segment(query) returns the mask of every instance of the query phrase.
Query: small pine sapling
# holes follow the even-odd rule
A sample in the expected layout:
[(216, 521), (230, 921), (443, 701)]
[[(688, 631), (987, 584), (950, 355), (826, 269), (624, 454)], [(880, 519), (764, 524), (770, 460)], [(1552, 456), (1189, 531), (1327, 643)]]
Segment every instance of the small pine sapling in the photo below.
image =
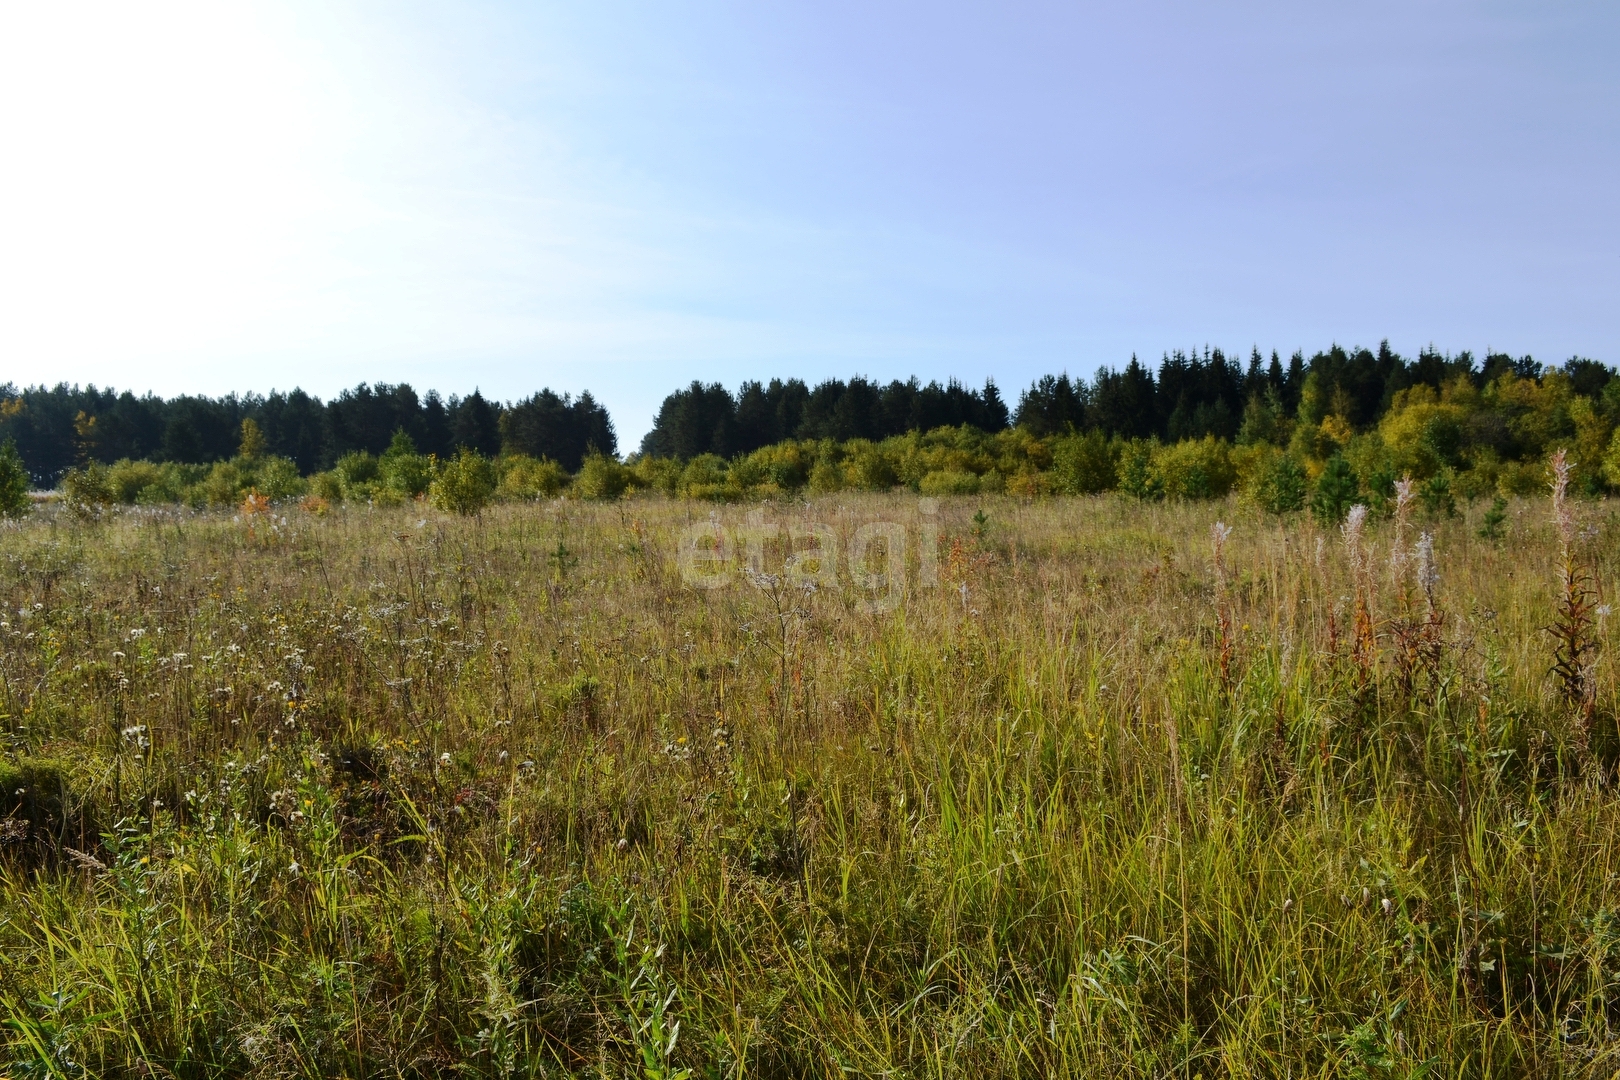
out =
[(1500, 540), (1504, 533), (1504, 527), (1507, 521), (1507, 502), (1505, 498), (1497, 496), (1483, 516), (1478, 534), (1482, 539), (1493, 540)]

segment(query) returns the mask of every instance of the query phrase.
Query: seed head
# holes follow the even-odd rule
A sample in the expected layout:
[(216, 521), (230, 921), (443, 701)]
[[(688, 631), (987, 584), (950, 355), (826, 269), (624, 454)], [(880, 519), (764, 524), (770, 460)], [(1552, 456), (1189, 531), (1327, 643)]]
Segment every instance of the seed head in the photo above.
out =
[(1217, 520), (1212, 527), (1211, 533), (1213, 552), (1213, 564), (1218, 585), (1224, 588), (1226, 578), (1224, 556), (1225, 543), (1231, 532), (1232, 528)]
[(1424, 590), (1430, 607), (1433, 607), (1435, 589), (1438, 583), (1438, 574), (1435, 562), (1432, 536), (1426, 532), (1421, 534), (1415, 548), (1416, 575), (1419, 586)]
[(1404, 539), (1413, 492), (1414, 482), (1409, 475), (1394, 483), (1396, 501), (1394, 515), (1394, 537), (1391, 550), (1390, 561), (1392, 577), (1398, 584), (1403, 576), (1406, 558)]
[(1555, 525), (1566, 555), (1575, 537), (1574, 516), (1567, 498), (1567, 491), (1572, 465), (1567, 459), (1567, 452), (1560, 447), (1552, 456), (1550, 462), (1552, 499)]
[(1363, 548), (1363, 533), (1367, 515), (1367, 507), (1361, 503), (1351, 507), (1341, 529), (1352, 571), (1358, 577), (1365, 572), (1365, 554)]

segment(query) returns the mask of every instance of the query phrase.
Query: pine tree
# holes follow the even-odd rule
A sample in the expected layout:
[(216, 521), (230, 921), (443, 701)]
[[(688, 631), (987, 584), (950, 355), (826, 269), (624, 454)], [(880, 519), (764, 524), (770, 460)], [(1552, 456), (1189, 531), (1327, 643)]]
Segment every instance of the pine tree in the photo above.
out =
[(31, 501), (29, 496), (30, 478), (13, 440), (8, 439), (0, 447), (0, 515), (11, 517), (21, 516), (31, 510)]

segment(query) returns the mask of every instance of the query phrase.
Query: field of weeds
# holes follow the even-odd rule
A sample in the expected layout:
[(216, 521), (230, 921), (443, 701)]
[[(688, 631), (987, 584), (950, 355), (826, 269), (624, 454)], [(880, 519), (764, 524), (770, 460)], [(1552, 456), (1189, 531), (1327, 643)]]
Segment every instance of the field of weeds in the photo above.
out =
[(413, 506), (227, 513), (135, 508), (90, 521), (46, 511), (0, 530), (0, 1013), (10, 1074), (17, 1076), (855, 1076), (1611, 1076), (1620, 1066), (1620, 948), (1616, 672), (1607, 617), (1620, 519), (1607, 503), (1515, 502), (1497, 540), (1480, 539), (1478, 517), (1279, 524), (1232, 503), (1144, 504), (1111, 497), (1031, 501), (846, 495), (800, 503), (719, 509), (662, 499), (505, 505), (463, 520)]

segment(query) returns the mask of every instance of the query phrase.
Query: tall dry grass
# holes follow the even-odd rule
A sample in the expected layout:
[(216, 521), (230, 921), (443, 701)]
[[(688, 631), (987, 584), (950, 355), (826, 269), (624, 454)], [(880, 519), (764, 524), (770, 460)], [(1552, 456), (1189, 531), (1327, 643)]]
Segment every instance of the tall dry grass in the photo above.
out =
[[(228, 516), (136, 511), (89, 523), (45, 516), (0, 531), (0, 709), (10, 763), (53, 763), (64, 790), (17, 807), (0, 884), (0, 996), (15, 1076), (344, 1076), (439, 1075), (724, 1076), (1603, 1075), (1620, 1067), (1620, 986), (1614, 658), (1596, 606), (1579, 702), (1554, 675), (1554, 622), (1571, 563), (1546, 499), (1516, 504), (1507, 541), (1483, 542), (1466, 521), (1359, 522), (1352, 535), (1257, 519), (1237, 504), (1148, 505), (1103, 499), (946, 501), (940, 511), (939, 588), (913, 589), (895, 611), (871, 613), (853, 588), (786, 589), (769, 547), (760, 574), (719, 591), (685, 587), (676, 567), (679, 531), (710, 508), (663, 501), (499, 507), (466, 522), (411, 508), (343, 509), (254, 530)], [(920, 524), (915, 499), (854, 495), (766, 508), (769, 523), (826, 522), (844, 543), (868, 520)], [(1600, 503), (1570, 536), (1595, 591), (1615, 581), (1614, 514)]]

